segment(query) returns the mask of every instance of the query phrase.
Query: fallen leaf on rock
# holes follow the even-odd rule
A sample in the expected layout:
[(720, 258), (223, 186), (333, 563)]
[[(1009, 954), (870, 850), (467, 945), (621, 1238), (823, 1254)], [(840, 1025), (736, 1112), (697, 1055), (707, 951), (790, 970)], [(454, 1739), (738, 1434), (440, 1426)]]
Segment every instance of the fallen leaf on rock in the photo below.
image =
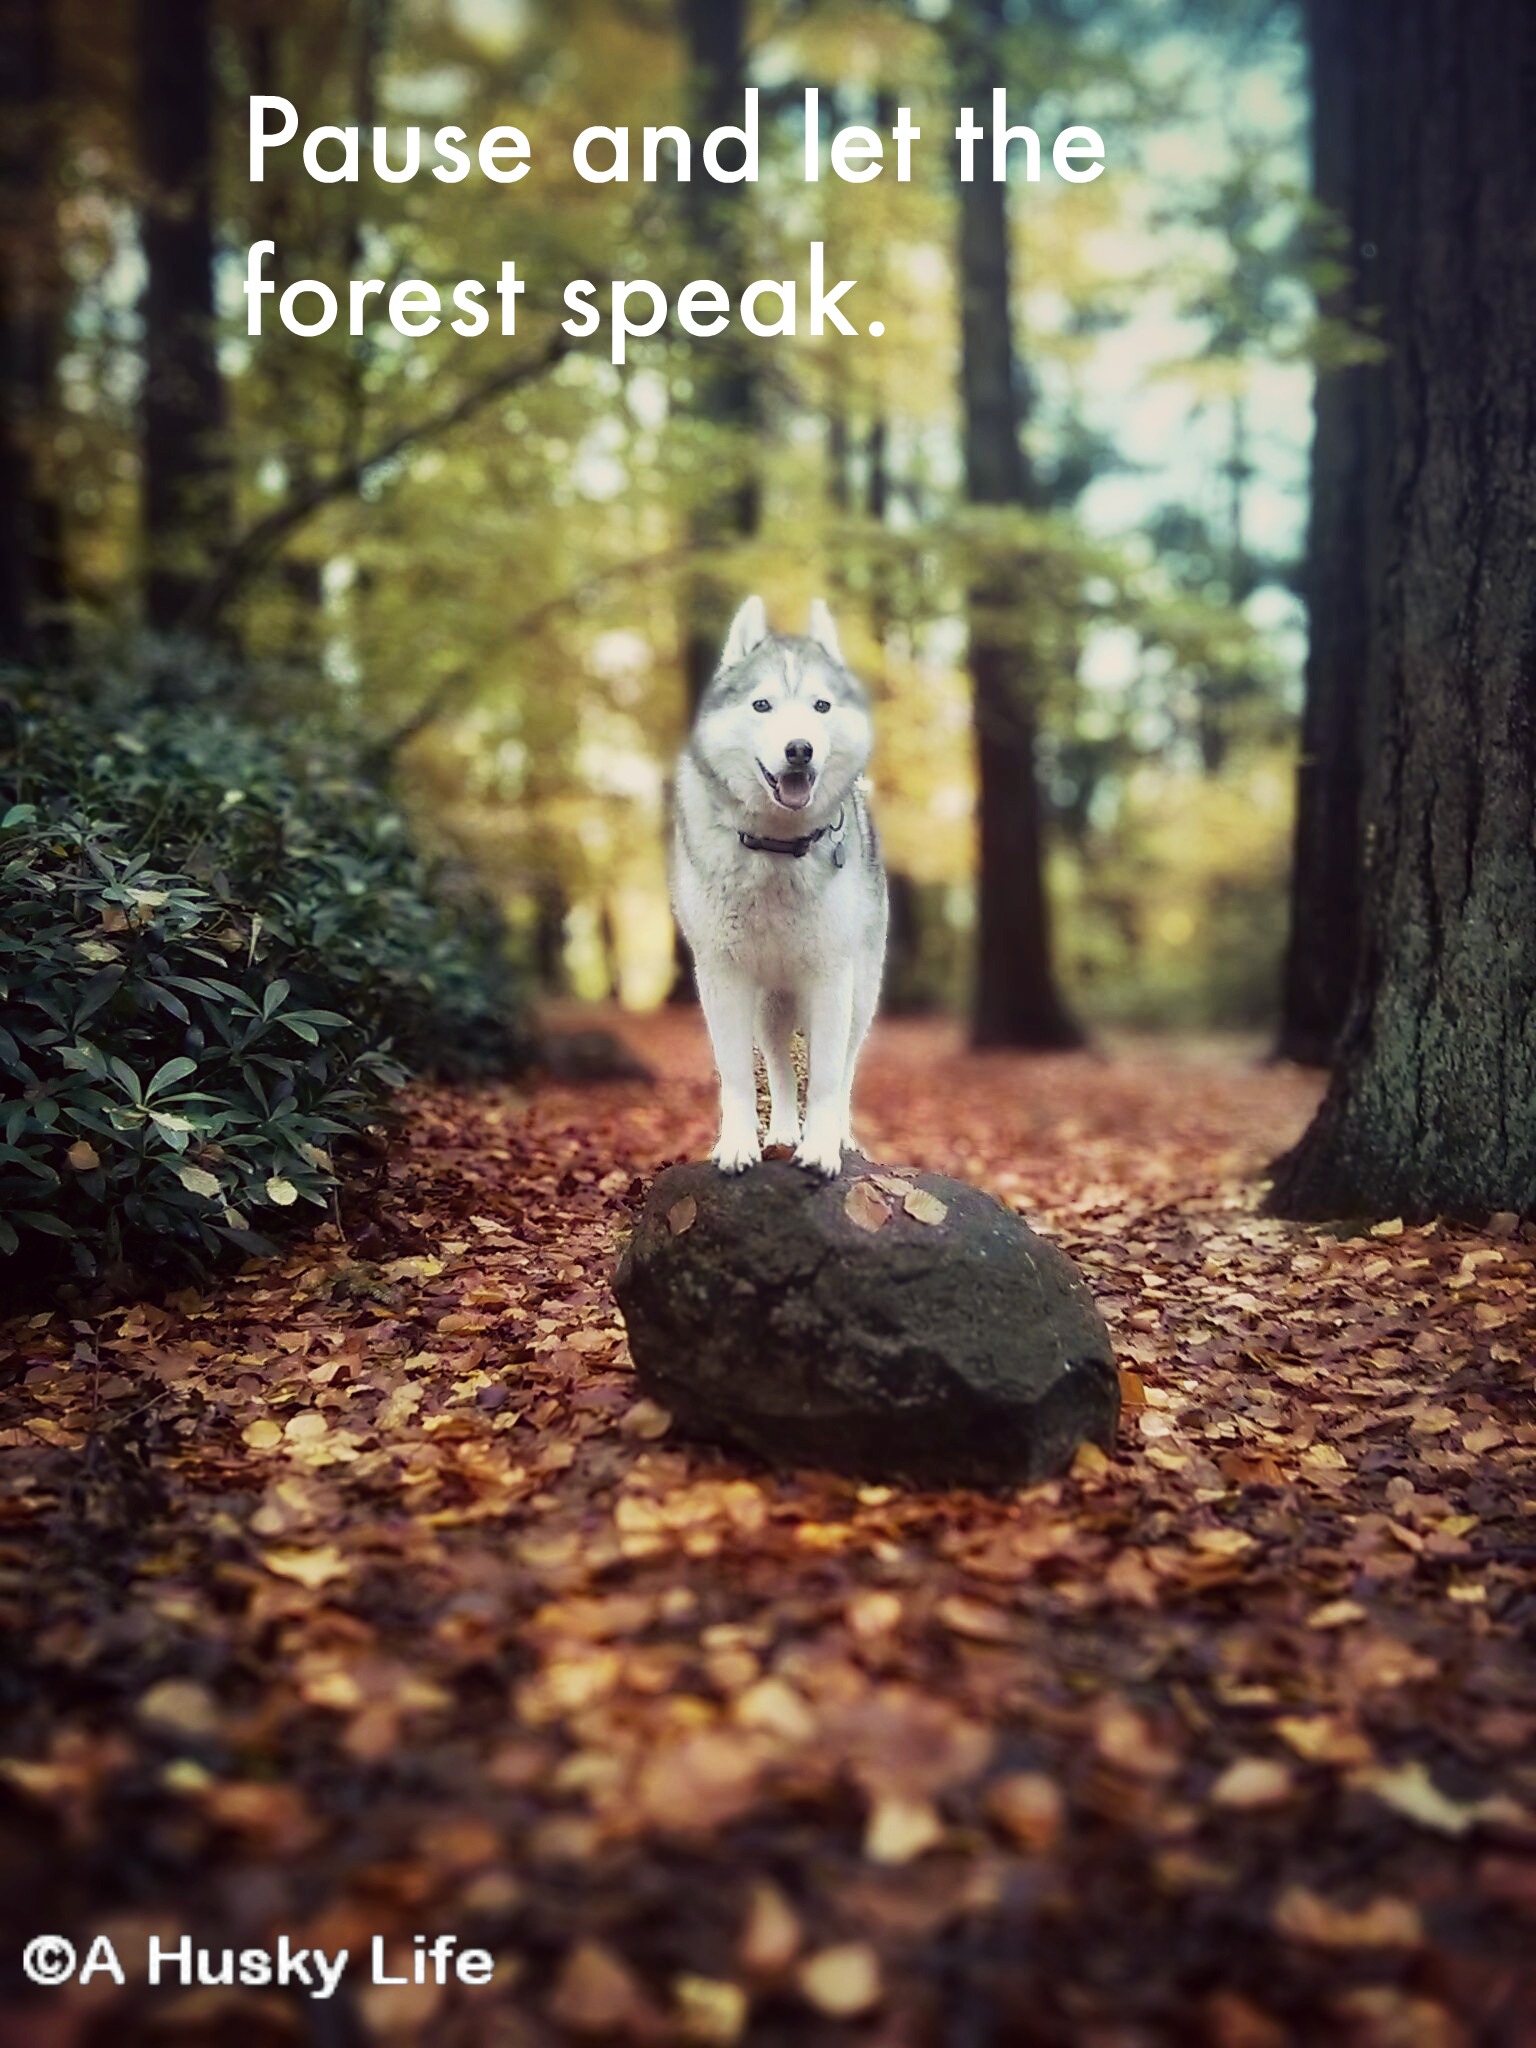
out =
[(665, 1436), (672, 1426), (673, 1417), (664, 1407), (648, 1398), (642, 1398), (631, 1406), (622, 1417), (619, 1426), (624, 1435), (644, 1441), (656, 1441)]
[(947, 1205), (939, 1198), (930, 1192), (919, 1188), (913, 1188), (905, 1193), (902, 1204), (905, 1213), (917, 1221), (926, 1225), (935, 1226), (942, 1224), (947, 1216)]
[(685, 1234), (695, 1223), (697, 1215), (697, 1203), (695, 1197), (688, 1194), (672, 1205), (668, 1212), (668, 1225), (671, 1234), (675, 1236)]
[(850, 1188), (844, 1202), (845, 1212), (852, 1223), (861, 1230), (871, 1233), (878, 1231), (889, 1221), (892, 1213), (891, 1203), (867, 1180), (859, 1178)]
[(863, 1943), (848, 1943), (825, 1949), (807, 1958), (799, 1967), (796, 1981), (805, 2000), (829, 2018), (850, 2019), (873, 2010), (882, 2000), (882, 1985), (878, 1959), (873, 1948)]

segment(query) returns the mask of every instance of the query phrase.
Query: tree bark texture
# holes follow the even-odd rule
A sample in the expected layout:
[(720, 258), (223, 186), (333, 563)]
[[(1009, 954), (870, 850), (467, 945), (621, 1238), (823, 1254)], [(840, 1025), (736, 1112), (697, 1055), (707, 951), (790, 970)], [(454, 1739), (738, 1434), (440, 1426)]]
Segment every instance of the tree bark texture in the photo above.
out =
[[(1387, 455), (1387, 366), (1376, 361), (1321, 366), (1317, 377), (1305, 578), (1309, 636), (1292, 870), (1289, 937), (1283, 975), (1278, 1055), (1311, 1065), (1327, 1065), (1342, 1031), (1360, 958), (1365, 762), (1372, 732), (1372, 625), (1380, 590)], [(1320, 295), (1319, 312), (1336, 330), (1359, 329), (1378, 312), (1385, 142), (1379, 131), (1382, 99), (1365, 67), (1368, 12), (1309, 0), (1306, 17), (1311, 72), (1313, 195), (1341, 240), (1337, 255), (1348, 275)]]
[(214, 295), (214, 127), (213, 0), (138, 0), (140, 153), (146, 185), (141, 222), (146, 279), (143, 300), (145, 374), (141, 405), (142, 491), (146, 622), (165, 633), (184, 625), (212, 562), (227, 549), (232, 530), (232, 496), (224, 389), (218, 363)]
[(1362, 969), (1331, 1089), (1313, 1126), (1279, 1168), (1270, 1206), (1298, 1217), (1536, 1212), (1536, 449), (1536, 131), (1529, 114), (1536, 67), (1536, 12), (1523, 0), (1490, 0), (1473, 12), (1454, 0), (1369, 0), (1364, 65), (1388, 199), (1380, 241), (1392, 454), (1371, 663), (1381, 682), (1381, 737), (1370, 766)]
[[(1049, 907), (1045, 886), (1042, 807), (1035, 762), (1039, 704), (1044, 694), (1038, 654), (1020, 615), (1027, 598), (1027, 564), (1015, 563), (974, 578), (968, 596), (978, 815), (977, 928), (970, 1036), (977, 1047), (1054, 1048), (1078, 1044), (1082, 1036), (1057, 992), (1053, 971)], [(1033, 500), (1032, 482), (1021, 439), (1025, 403), (1015, 356), (1007, 186), (993, 181), (983, 161), (971, 182), (958, 180), (963, 440), (968, 501), (976, 506), (1024, 506)], [(964, 0), (954, 11), (950, 31), (959, 100), (990, 116), (992, 88), (1003, 79), (1001, 46), (1007, 23), (1006, 0)]]
[(56, 377), (63, 284), (58, 244), (56, 184), (59, 107), (55, 32), (47, 0), (0, 0), (0, 662), (32, 663), (63, 652), (66, 602), (62, 512), (48, 459), (48, 443), (56, 416)]

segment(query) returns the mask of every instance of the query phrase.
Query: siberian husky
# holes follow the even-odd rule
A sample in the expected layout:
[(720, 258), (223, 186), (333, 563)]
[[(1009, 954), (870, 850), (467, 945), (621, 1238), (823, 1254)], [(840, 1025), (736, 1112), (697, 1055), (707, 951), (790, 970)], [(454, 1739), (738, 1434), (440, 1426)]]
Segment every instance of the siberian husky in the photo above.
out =
[[(772, 1106), (766, 1144), (793, 1146), (796, 1161), (820, 1176), (836, 1176), (852, 1140), (850, 1109), (855, 1064), (878, 1001), (887, 930), (886, 880), (862, 779), (873, 741), (866, 692), (844, 664), (833, 619), (822, 600), (813, 602), (806, 636), (770, 634), (762, 600), (754, 595), (738, 611), (677, 768), (671, 880), (675, 915), (691, 951), (721, 1085), (720, 1134), (711, 1158), (726, 1173), (738, 1173), (761, 1159), (753, 1051), (763, 1049)], [(808, 1087), (803, 1131), (790, 1040), (798, 1027), (808, 1040)]]

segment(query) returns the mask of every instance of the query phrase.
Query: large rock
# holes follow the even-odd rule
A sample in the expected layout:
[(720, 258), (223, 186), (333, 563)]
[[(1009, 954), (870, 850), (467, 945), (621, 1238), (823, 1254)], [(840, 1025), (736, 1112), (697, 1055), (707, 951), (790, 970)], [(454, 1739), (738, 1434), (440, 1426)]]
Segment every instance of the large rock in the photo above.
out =
[(850, 1160), (836, 1181), (822, 1182), (787, 1161), (772, 1161), (733, 1177), (704, 1162), (669, 1167), (655, 1181), (617, 1271), (616, 1290), (641, 1385), (692, 1435), (743, 1446), (778, 1464), (817, 1466), (928, 1485), (1007, 1486), (1062, 1472), (1084, 1438), (1109, 1447), (1119, 1411), (1119, 1382), (1105, 1326), (1072, 1263), (987, 1193), (944, 1176)]

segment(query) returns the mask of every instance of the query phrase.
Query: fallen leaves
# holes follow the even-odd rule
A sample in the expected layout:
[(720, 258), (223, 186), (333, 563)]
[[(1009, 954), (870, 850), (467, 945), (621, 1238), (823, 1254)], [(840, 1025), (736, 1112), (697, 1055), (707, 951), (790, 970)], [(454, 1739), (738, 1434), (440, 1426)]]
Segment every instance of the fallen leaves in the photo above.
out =
[[(973, 1177), (1041, 1223), (1079, 1262), (1115, 1331), (1125, 1415), (1114, 1452), (1084, 1444), (1066, 1477), (1001, 1498), (761, 1471), (679, 1439), (665, 1410), (635, 1396), (607, 1281), (634, 1200), (662, 1159), (706, 1146), (713, 1101), (696, 1019), (655, 1018), (657, 1091), (420, 1094), (376, 1204), (212, 1288), (31, 1319), (6, 1331), (19, 1363), (0, 1389), (0, 1598), (10, 1719), (0, 1777), (49, 1849), (26, 1866), (38, 1909), (120, 1911), (119, 1868), (171, 1925), (254, 1911), (406, 1957), (417, 1930), (474, 1925), (498, 1959), (480, 2011), (435, 1985), (357, 2002), (367, 2039), (689, 2041), (943, 2039), (948, 1984), (963, 1983), (987, 2039), (1185, 2038), (1247, 2048), (1312, 2038), (1447, 2045), (1514, 2028), (1536, 1988), (1521, 1942), (1536, 1921), (1529, 1595), (1534, 1243), (1520, 1222), (1338, 1238), (1255, 1218), (1251, 1176), (1301, 1122), (1312, 1084), (1231, 1061), (962, 1059), (919, 1024), (876, 1036), (860, 1104), (881, 1151)], [(855, 1228), (942, 1230), (917, 1168), (860, 1175), (839, 1191)]]
[(874, 2009), (883, 1998), (879, 1958), (871, 1946), (860, 1943), (847, 1943), (822, 1950), (802, 1962), (797, 1975), (798, 1987), (808, 2003), (830, 2018), (854, 2019)]
[(351, 1576), (352, 1567), (336, 1546), (328, 1545), (315, 1549), (286, 1548), (264, 1551), (260, 1561), (270, 1573), (298, 1584), (312, 1592)]
[(1418, 1909), (1409, 1901), (1389, 1896), (1379, 1896), (1358, 1907), (1339, 1905), (1299, 1885), (1287, 1888), (1276, 1901), (1273, 1918), (1276, 1930), (1288, 1939), (1331, 1950), (1341, 1951), (1418, 1948), (1424, 1941), (1424, 1928)]
[(871, 1181), (861, 1178), (853, 1182), (844, 1200), (844, 1212), (857, 1229), (870, 1233), (877, 1232), (889, 1222), (892, 1214), (892, 1204)]

